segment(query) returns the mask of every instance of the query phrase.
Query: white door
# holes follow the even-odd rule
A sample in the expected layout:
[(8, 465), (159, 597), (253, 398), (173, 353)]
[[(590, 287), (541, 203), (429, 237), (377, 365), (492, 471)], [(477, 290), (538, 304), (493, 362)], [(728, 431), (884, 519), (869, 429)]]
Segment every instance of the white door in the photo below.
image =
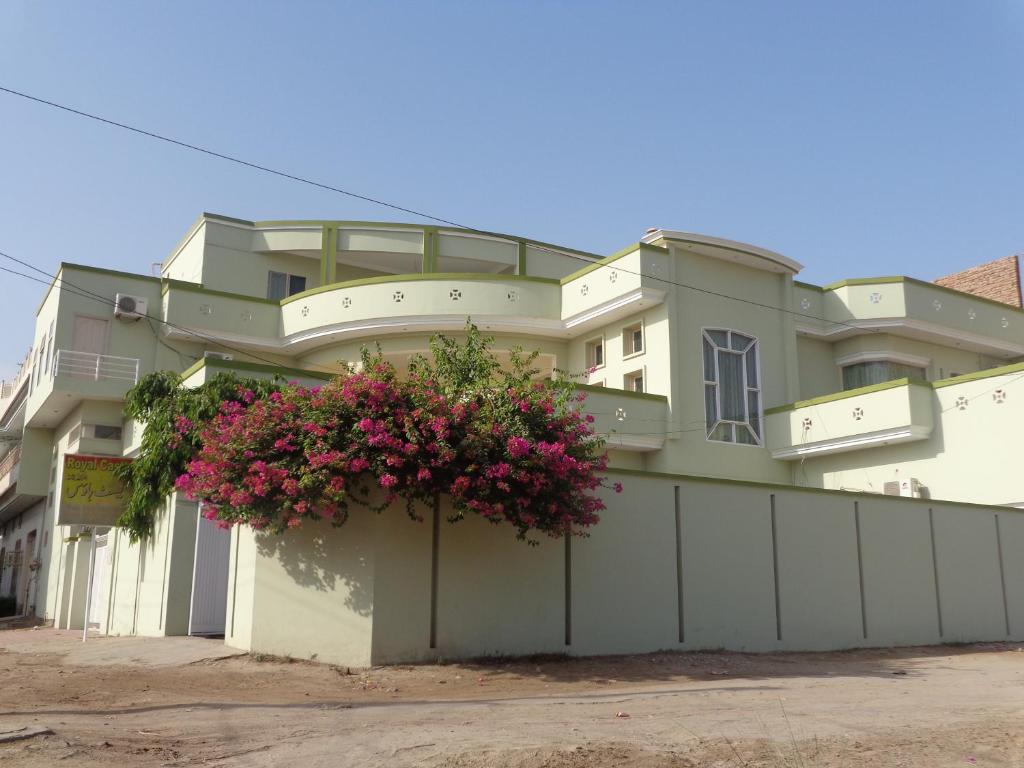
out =
[(107, 588), (110, 567), (108, 538), (108, 534), (96, 536), (95, 543), (95, 556), (89, 608), (89, 628), (101, 629), (106, 626), (108, 601)]
[(199, 509), (197, 528), (189, 631), (189, 635), (224, 635), (226, 623), (227, 597), (230, 553), (230, 531), (217, 528), (213, 522), (204, 518)]

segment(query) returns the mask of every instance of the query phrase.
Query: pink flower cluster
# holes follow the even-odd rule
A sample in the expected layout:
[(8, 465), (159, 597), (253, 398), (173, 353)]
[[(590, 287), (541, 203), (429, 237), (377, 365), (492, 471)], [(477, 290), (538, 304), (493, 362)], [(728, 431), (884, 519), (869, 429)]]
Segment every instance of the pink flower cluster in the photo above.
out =
[(243, 524), (280, 531), (300, 526), (304, 519), (327, 519), (339, 525), (347, 519), (351, 503), (379, 510), (401, 499), (415, 517), (414, 506), (431, 504), (438, 495), (448, 494), (458, 515), (475, 513), (493, 522), (511, 523), (520, 537), (534, 530), (554, 536), (582, 533), (597, 521), (604, 504), (596, 493), (607, 465), (603, 447), (577, 403), (581, 398), (544, 383), (485, 388), (449, 401), (432, 382), (413, 376), (401, 381), (392, 367), (379, 362), (363, 371), (342, 376), (313, 390), (292, 384), (263, 399), (241, 390), (236, 400), (225, 401), (213, 420), (197, 425), (201, 447), (175, 485), (183, 494), (203, 502), (206, 513), (223, 525)]

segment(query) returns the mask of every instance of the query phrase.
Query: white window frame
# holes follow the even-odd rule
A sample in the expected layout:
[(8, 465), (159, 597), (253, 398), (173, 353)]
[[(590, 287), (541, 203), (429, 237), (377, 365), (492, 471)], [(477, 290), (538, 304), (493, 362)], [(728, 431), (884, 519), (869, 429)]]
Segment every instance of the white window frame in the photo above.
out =
[[(268, 271), (267, 294), (267, 299), (271, 298), (270, 294), (271, 283), (273, 275), (285, 275), (285, 296), (278, 299), (273, 299), (279, 301), (310, 289), (308, 287), (309, 280), (307, 276), (303, 275), (270, 269)], [(299, 291), (294, 294), (289, 292), (292, 277), (297, 278), (302, 278), (305, 282), (306, 287), (301, 291)]]
[[(592, 368), (598, 370), (605, 368), (607, 363), (608, 355), (607, 345), (604, 334), (589, 338), (584, 343), (585, 363), (588, 371)], [(590, 355), (591, 345), (599, 343), (601, 345), (602, 355), (602, 362), (599, 364), (595, 363), (591, 364)]]
[(649, 381), (646, 372), (646, 365), (639, 368), (628, 371), (623, 374), (623, 390), (631, 392), (638, 392), (630, 385), (633, 378), (639, 376), (643, 383), (643, 388), (640, 393), (649, 393)]
[[(642, 318), (638, 321), (627, 325), (622, 328), (623, 360), (628, 360), (639, 356), (645, 354), (647, 348), (645, 324)], [(626, 353), (627, 345), (627, 331), (631, 337), (635, 329), (639, 329), (641, 341), (641, 349)]]
[[(764, 417), (764, 382), (762, 368), (759, 337), (749, 332), (719, 327), (702, 327), (700, 349), (700, 370), (702, 399), (705, 415), (705, 440), (716, 444), (742, 446), (750, 448), (758, 448), (764, 445), (765, 422)], [(707, 385), (714, 385), (716, 415), (721, 415), (721, 388), (717, 349), (723, 349), (709, 336), (709, 331), (724, 332), (728, 334), (736, 333), (752, 339), (753, 343), (742, 352), (727, 349), (726, 351), (740, 354), (743, 362), (743, 376), (745, 396), (745, 408), (749, 408), (749, 393), (753, 391), (757, 392), (757, 419), (760, 426), (760, 434), (754, 431), (750, 422), (750, 414), (745, 422), (719, 419), (712, 425), (707, 424), (706, 416), (707, 410)], [(715, 381), (708, 381), (704, 373), (704, 343), (706, 339), (716, 351), (714, 357)], [(749, 387), (748, 383), (746, 354), (752, 347), (755, 352), (755, 361), (757, 388)], [(711, 434), (723, 423), (734, 425), (732, 430), (733, 440), (729, 441), (711, 438)], [(736, 424), (748, 428), (757, 443), (746, 443), (735, 440)]]

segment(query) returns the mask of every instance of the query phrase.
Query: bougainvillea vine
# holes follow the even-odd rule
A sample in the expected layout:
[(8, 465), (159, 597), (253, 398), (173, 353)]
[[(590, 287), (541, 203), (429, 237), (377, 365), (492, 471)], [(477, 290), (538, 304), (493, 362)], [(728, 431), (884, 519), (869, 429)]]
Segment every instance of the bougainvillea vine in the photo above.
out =
[(206, 421), (181, 420), (177, 425), (182, 440), (193, 440), (198, 448), (175, 484), (180, 493), (203, 503), (204, 515), (225, 527), (237, 524), (279, 533), (317, 519), (341, 526), (357, 506), (377, 511), (401, 503), (416, 520), (442, 496), (451, 498), (452, 522), (471, 514), (512, 526), (521, 540), (533, 531), (553, 536), (584, 535), (605, 506), (598, 494), (606, 464), (603, 442), (594, 435), (591, 417), (579, 410), (583, 397), (568, 378), (538, 380), (532, 365), (536, 357), (516, 350), (503, 366), (474, 326), (468, 325), (464, 342), (440, 335), (432, 339), (429, 356), (416, 356), (403, 376), (378, 353), (364, 352), (360, 365), (317, 388), (291, 384), (260, 393), (243, 385)]

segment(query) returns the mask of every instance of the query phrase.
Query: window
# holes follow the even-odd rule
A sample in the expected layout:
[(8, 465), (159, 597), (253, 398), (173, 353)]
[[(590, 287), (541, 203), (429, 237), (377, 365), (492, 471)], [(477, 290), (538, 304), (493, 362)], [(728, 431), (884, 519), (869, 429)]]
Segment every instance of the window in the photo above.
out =
[(603, 342), (603, 338), (591, 339), (586, 344), (586, 364), (588, 369), (602, 367), (605, 363)]
[(705, 401), (707, 436), (709, 440), (755, 445), (759, 445), (761, 440), (761, 411), (757, 340), (751, 336), (728, 330), (706, 329), (702, 333)]
[(843, 390), (849, 390), (904, 378), (909, 378), (913, 380), (925, 380), (925, 368), (884, 360), (877, 360), (857, 363), (842, 367)]
[(642, 324), (639, 323), (623, 329), (623, 356), (626, 357), (637, 354), (642, 353), (644, 349), (643, 332)]
[(303, 291), (306, 289), (306, 276), (292, 275), (285, 273), (270, 271), (268, 278), (268, 290), (267, 295), (269, 299), (274, 299), (279, 300)]
[(49, 354), (45, 355), (44, 374), (49, 374), (51, 364), (54, 356), (54, 345), (53, 341), (55, 326), (55, 321), (51, 321), (49, 329), (48, 338)]
[(641, 393), (645, 391), (645, 385), (643, 371), (639, 370), (624, 375), (624, 388), (627, 390)]
[(122, 427), (116, 426), (101, 425), (97, 424), (92, 426), (93, 436), (95, 439), (118, 440), (122, 440)]

